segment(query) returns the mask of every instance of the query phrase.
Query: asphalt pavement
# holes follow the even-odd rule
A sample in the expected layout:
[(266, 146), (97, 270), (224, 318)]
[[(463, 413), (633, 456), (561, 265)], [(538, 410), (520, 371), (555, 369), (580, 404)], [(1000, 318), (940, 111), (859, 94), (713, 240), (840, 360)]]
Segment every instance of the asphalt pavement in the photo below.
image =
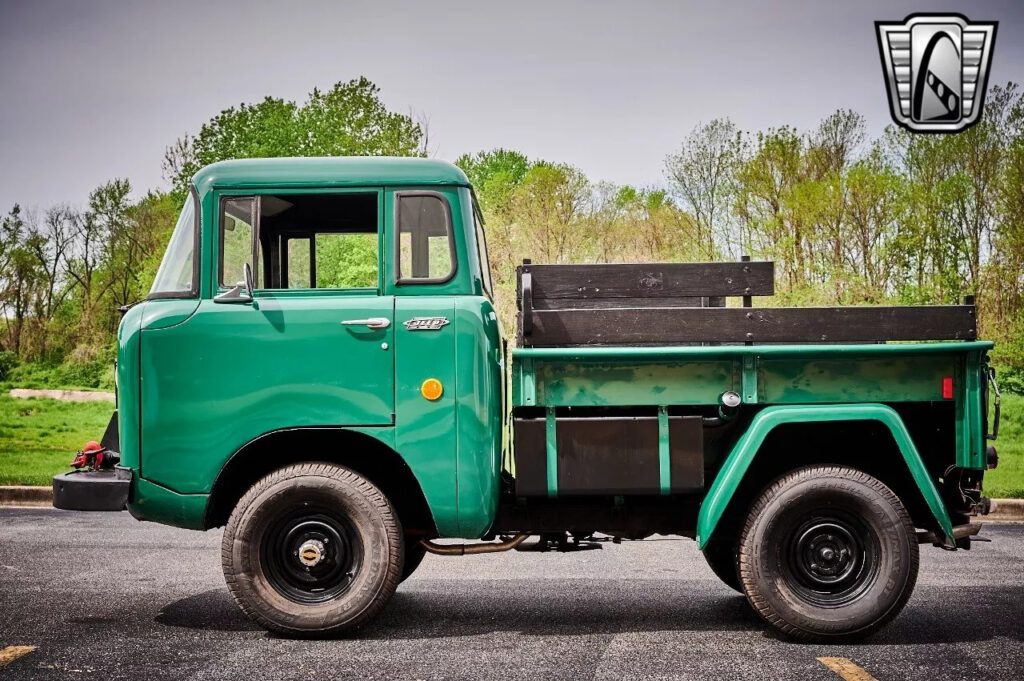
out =
[(312, 641), (279, 639), (254, 626), (236, 607), (224, 584), (219, 565), (220, 531), (201, 533), (136, 522), (125, 513), (91, 514), (41, 509), (0, 508), (0, 679), (286, 679), (672, 679), (840, 679), (840, 675), (817, 658), (837, 658), (831, 666), (842, 669), (846, 660), (879, 681), (902, 679), (947, 680), (1020, 680), (1024, 673), (1024, 524), (986, 525), (981, 535), (993, 540), (956, 553), (923, 546), (921, 572), (915, 593), (904, 612), (882, 632), (856, 646), (795, 644), (768, 632), (742, 598), (717, 581), (691, 541), (663, 538), (576, 553), (510, 553), (460, 557), (427, 557), (419, 570), (399, 590), (381, 618), (352, 638)]

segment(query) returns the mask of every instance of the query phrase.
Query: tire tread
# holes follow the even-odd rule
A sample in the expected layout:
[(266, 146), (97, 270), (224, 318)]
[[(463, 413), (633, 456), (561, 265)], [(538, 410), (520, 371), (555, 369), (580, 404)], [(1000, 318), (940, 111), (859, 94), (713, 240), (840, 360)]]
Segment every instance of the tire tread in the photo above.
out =
[(284, 627), (268, 618), (247, 602), (238, 583), (239, 577), (235, 572), (232, 557), (233, 542), (239, 523), (244, 512), (260, 494), (277, 484), (301, 477), (319, 477), (347, 483), (359, 491), (365, 500), (377, 508), (387, 529), (391, 546), (401, 546), (403, 537), (399, 520), (388, 498), (371, 482), (353, 471), (340, 465), (318, 462), (306, 462), (282, 467), (262, 478), (246, 491), (235, 506), (225, 527), (221, 549), (221, 555), (224, 577), (230, 593), (242, 611), (251, 619), (266, 629), (293, 636), (312, 636), (338, 630), (351, 631), (357, 629), (377, 615), (385, 606), (399, 584), (403, 560), (390, 560), (385, 579), (374, 598), (364, 610), (340, 627), (330, 627), (320, 631), (313, 631)]
[(852, 633), (825, 635), (804, 629), (786, 621), (773, 609), (749, 576), (748, 568), (755, 555), (750, 534), (756, 518), (762, 514), (775, 497), (788, 487), (798, 483), (813, 480), (824, 484), (829, 479), (857, 482), (870, 488), (881, 495), (896, 511), (909, 537), (915, 537), (915, 527), (901, 500), (888, 486), (878, 479), (860, 470), (841, 465), (820, 465), (801, 468), (784, 475), (769, 485), (761, 494), (751, 509), (744, 523), (739, 545), (739, 570), (741, 584), (753, 609), (773, 627), (788, 637), (802, 642), (829, 641), (865, 637), (886, 625), (901, 611), (912, 593), (919, 569), (919, 553), (915, 550), (910, 552), (907, 585), (897, 600), (883, 616), (867, 627)]

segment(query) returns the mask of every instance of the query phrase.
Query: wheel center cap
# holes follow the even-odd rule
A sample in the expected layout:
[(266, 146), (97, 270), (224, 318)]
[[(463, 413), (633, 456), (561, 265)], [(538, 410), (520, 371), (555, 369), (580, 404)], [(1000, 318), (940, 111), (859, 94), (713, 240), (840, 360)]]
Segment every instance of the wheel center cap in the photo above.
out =
[(322, 542), (318, 540), (312, 539), (306, 541), (299, 547), (298, 554), (299, 561), (305, 566), (312, 567), (320, 563), (324, 557), (324, 546)]
[(835, 553), (833, 549), (827, 547), (820, 550), (820, 557), (822, 561), (826, 562), (830, 562), (835, 558)]

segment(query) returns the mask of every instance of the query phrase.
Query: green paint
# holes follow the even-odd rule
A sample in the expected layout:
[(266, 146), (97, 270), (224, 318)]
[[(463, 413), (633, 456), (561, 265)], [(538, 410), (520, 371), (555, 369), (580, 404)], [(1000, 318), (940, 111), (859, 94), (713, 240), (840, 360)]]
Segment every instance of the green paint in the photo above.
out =
[(754, 457), (772, 429), (782, 424), (833, 421), (853, 421), (872, 420), (880, 422), (890, 430), (917, 485), (945, 536), (952, 538), (952, 524), (948, 513), (903, 421), (892, 408), (881, 404), (778, 406), (766, 408), (755, 416), (752, 423), (733, 448), (711, 486), (700, 508), (697, 530), (697, 541), (700, 549), (706, 545)]
[[(183, 494), (208, 493), (221, 467), (235, 451), (266, 432), (304, 426), (391, 426), (395, 409), (395, 358), (396, 330), (394, 297), (370, 294), (334, 297), (260, 295), (257, 306), (220, 304), (204, 299), (188, 321), (166, 328), (141, 330), (141, 353), (142, 477)], [(371, 330), (341, 326), (340, 320), (381, 316), (393, 323), (386, 329)], [(144, 304), (152, 311), (178, 301), (154, 300)], [(454, 354), (450, 352), (446, 366), (453, 370)]]
[(669, 421), (667, 407), (659, 405), (658, 412), (659, 444), (659, 463), (660, 491), (662, 495), (668, 495), (671, 491), (670, 444), (669, 435)]
[[(499, 486), (501, 431), (500, 339), (492, 305), (484, 295), (472, 216), (471, 195), (465, 175), (451, 164), (425, 159), (355, 159), (278, 159), (223, 162), (203, 169), (195, 178), (200, 218), (199, 255), (200, 287), (196, 298), (149, 300), (128, 311), (119, 330), (120, 428), (123, 462), (137, 473), (130, 507), (148, 517), (188, 527), (202, 526), (206, 499), (226, 461), (247, 443), (272, 430), (329, 425), (364, 432), (398, 451), (416, 476), (442, 536), (477, 537), (486, 533), (495, 516)], [(376, 289), (258, 291), (252, 305), (222, 305), (211, 300), (218, 294), (219, 204), (221, 196), (234, 195), (341, 192), (357, 190), (379, 194), (379, 285)], [(457, 266), (453, 278), (440, 284), (396, 284), (394, 206), (396, 191), (418, 188), (440, 192), (450, 204)], [(401, 324), (413, 316), (446, 316), (450, 323), (437, 331), (409, 331)], [(341, 326), (340, 320), (373, 316), (390, 320), (388, 329), (374, 330)], [(443, 398), (429, 403), (418, 392), (426, 377), (439, 378), (444, 386)]]
[(975, 348), (956, 359), (953, 372), (955, 397), (956, 445), (957, 465), (966, 468), (985, 469), (985, 449), (982, 407), (982, 392), (987, 389), (987, 385), (982, 379), (982, 373), (985, 360), (985, 353)]
[(195, 175), (193, 182), (202, 199), (215, 189), (232, 190), (248, 190), (254, 187), (273, 187), (275, 191), (288, 188), (321, 190), (339, 188), (360, 188), (378, 186), (456, 186), (469, 187), (469, 181), (463, 172), (453, 165), (439, 160), (420, 158), (360, 157), (319, 157), (315, 158), (285, 158), (247, 159), (224, 161), (206, 166)]
[(963, 467), (983, 468), (985, 464), (985, 448), (983, 426), (984, 419), (982, 412), (982, 391), (987, 389), (987, 385), (981, 381), (982, 367), (982, 357), (980, 352), (969, 352), (965, 357), (966, 371), (966, 379), (965, 386), (961, 394), (966, 406), (966, 420), (963, 425), (967, 446), (966, 450), (959, 459)]
[(517, 405), (532, 406), (536, 404), (536, 377), (532, 358), (525, 358), (515, 364), (514, 369), (515, 375), (519, 380), (512, 379), (512, 393), (513, 403)]
[(741, 377), (742, 375), (742, 389), (741, 393), (744, 403), (749, 404), (756, 404), (758, 401), (758, 388), (757, 357), (745, 353), (742, 357)]
[(144, 520), (166, 524), (187, 529), (204, 529), (205, 513), (209, 497), (205, 494), (181, 494), (143, 479), (136, 477), (133, 481), (129, 499), (129, 510), (134, 517)]
[(941, 401), (942, 377), (952, 375), (959, 357), (964, 353), (956, 353), (909, 356), (905, 355), (864, 357), (855, 362), (845, 358), (827, 359), (786, 358), (762, 360), (760, 364), (763, 376), (764, 402), (774, 404), (852, 402), (900, 402)]
[[(457, 449), (457, 494), (460, 537), (480, 537), (488, 531), (497, 511), (499, 493), (502, 439), (502, 384), (504, 376), (501, 364), (501, 345), (497, 317), (493, 307), (485, 298), (470, 296), (448, 297), (454, 303), (453, 322), (455, 341), (455, 382), (445, 387), (454, 395), (456, 423), (452, 443)], [(407, 461), (415, 461), (417, 478), (423, 481), (438, 454), (436, 443), (429, 440), (420, 443), (415, 458), (410, 442), (397, 449)], [(445, 370), (435, 358), (424, 353), (420, 356), (422, 371)], [(438, 485), (423, 484), (423, 489), (436, 496), (441, 489)], [(401, 434), (404, 429), (404, 422), (398, 420), (395, 432)], [(418, 338), (430, 335), (424, 331), (409, 335)], [(404, 349), (397, 347), (399, 363)], [(428, 496), (428, 503), (433, 507), (433, 500)], [(406, 375), (399, 370), (397, 377)]]
[(549, 497), (556, 497), (558, 493), (557, 437), (557, 425), (554, 407), (549, 407), (546, 411), (546, 457), (547, 491)]
[(965, 431), (973, 423), (981, 424), (981, 363), (991, 343), (984, 342), (871, 345), (815, 345), (761, 346), (534, 348), (514, 348), (512, 370), (513, 406), (612, 406), (715, 405), (724, 390), (739, 391), (745, 404), (806, 404), (876, 402), (888, 403), (941, 400), (942, 378), (960, 367), (956, 383), (958, 399), (958, 432), (964, 431), (958, 446), (958, 465), (983, 468), (984, 449), (978, 433)]
[(732, 387), (732, 363), (728, 361), (710, 361), (660, 362), (641, 361), (626, 363), (563, 362), (526, 359), (534, 366), (532, 372), (514, 362), (514, 369), (521, 369), (525, 384), (522, 394), (531, 388), (537, 405), (576, 406), (629, 406), (669, 404), (716, 404), (721, 391), (717, 387), (721, 385)]

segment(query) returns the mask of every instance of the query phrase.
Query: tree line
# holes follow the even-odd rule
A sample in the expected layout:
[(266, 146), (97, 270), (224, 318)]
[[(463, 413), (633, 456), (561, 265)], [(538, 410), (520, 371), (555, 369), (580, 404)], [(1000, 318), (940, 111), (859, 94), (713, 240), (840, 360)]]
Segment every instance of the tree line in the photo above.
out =
[[(976, 294), (981, 336), (997, 341), (996, 359), (1024, 389), (1024, 99), (1015, 83), (989, 90), (983, 121), (958, 135), (918, 135), (893, 127), (871, 140), (863, 116), (847, 109), (835, 112), (810, 131), (787, 127), (745, 132), (725, 118), (697, 125), (664, 159), (663, 182), (654, 187), (623, 186), (595, 180), (573, 166), (502, 148), (464, 155), (455, 160), (473, 182), (484, 214), (500, 315), (509, 325), (514, 312), (514, 267), (524, 258), (553, 263), (721, 260), (749, 256), (776, 261), (776, 305), (949, 303)], [(0, 234), (0, 380), (25, 378), (38, 366), (64, 366), (66, 379), (103, 384), (114, 348), (119, 307), (146, 296), (192, 175), (203, 165), (222, 159), (275, 156), (373, 155), (426, 156), (430, 132), (423, 120), (385, 108), (375, 84), (361, 78), (313, 92), (301, 103), (272, 98), (228, 108), (169, 146), (162, 165), (168, 186), (132, 200), (130, 182), (118, 178), (95, 188), (84, 209), (62, 204), (37, 212), (14, 206), (3, 219)]]

